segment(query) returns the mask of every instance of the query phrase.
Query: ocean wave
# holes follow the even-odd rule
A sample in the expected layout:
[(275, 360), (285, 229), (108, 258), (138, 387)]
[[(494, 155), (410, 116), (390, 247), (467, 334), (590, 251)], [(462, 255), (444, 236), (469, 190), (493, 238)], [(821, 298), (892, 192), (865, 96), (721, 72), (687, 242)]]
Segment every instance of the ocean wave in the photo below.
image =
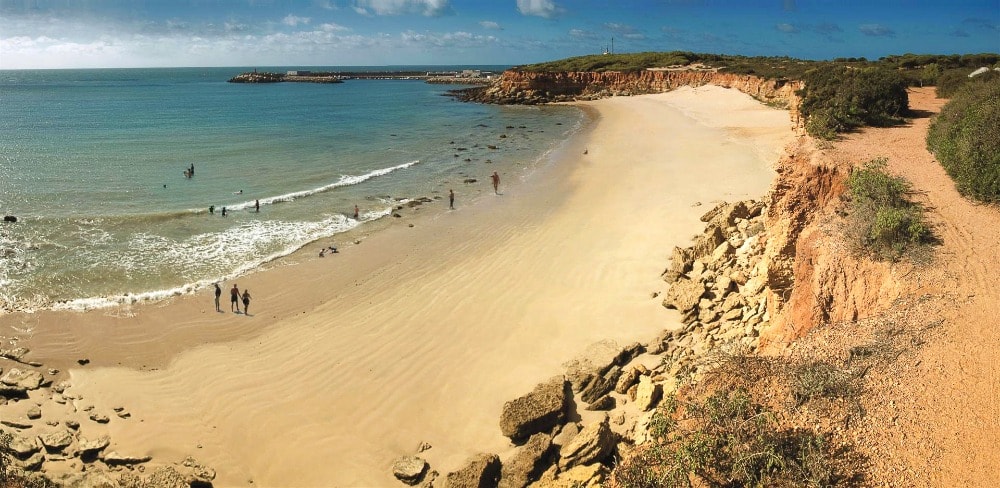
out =
[[(232, 280), (258, 269), (264, 265), (293, 253), (318, 240), (348, 231), (366, 222), (374, 221), (391, 215), (392, 211), (392, 207), (366, 212), (360, 215), (358, 220), (338, 214), (316, 222), (252, 222), (221, 232), (194, 236), (181, 245), (166, 245), (160, 237), (149, 235), (136, 235), (131, 243), (132, 248), (131, 257), (153, 255), (156, 250), (159, 255), (181, 266), (210, 263), (217, 265), (224, 260), (230, 260), (233, 255), (252, 255), (262, 242), (278, 236), (289, 241), (286, 246), (277, 251), (244, 261), (234, 268), (222, 274), (199, 279), (171, 288), (132, 293), (65, 300), (50, 304), (53, 310), (82, 311), (151, 302), (173, 297), (191, 294), (210, 287), (213, 283)], [(119, 264), (131, 269), (141, 269), (149, 264), (139, 260), (119, 260)], [(28, 311), (23, 306), (18, 309)]]
[[(383, 176), (398, 170), (408, 168), (419, 163), (419, 159), (390, 167), (378, 169), (362, 175), (342, 175), (338, 181), (327, 185), (307, 190), (298, 191), (272, 197), (263, 198), (259, 200), (261, 206), (268, 205), (280, 202), (290, 202), (296, 199), (332, 190), (336, 188), (355, 185), (362, 183), (373, 178)], [(242, 210), (255, 207), (257, 200), (253, 200), (226, 206), (229, 211), (238, 210)], [(204, 212), (204, 210), (191, 210), (193, 211)]]

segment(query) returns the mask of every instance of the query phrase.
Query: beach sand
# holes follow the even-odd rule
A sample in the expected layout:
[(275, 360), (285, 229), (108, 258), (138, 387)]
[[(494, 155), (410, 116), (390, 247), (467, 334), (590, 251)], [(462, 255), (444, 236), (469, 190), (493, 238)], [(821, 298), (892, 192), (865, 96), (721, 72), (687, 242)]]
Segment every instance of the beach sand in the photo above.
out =
[[(506, 453), (512, 448), (497, 426), (503, 403), (529, 391), (537, 383), (563, 371), (562, 364), (603, 338), (625, 343), (650, 340), (663, 329), (679, 327), (679, 317), (652, 295), (667, 288), (660, 276), (675, 245), (686, 245), (703, 224), (697, 218), (719, 202), (763, 196), (773, 176), (771, 166), (792, 135), (788, 112), (769, 108), (738, 92), (709, 86), (666, 93), (581, 103), (595, 122), (525, 181), (501, 181), (501, 194), (463, 208), (462, 188), (456, 186), (457, 210), (412, 216), (321, 259), (318, 242), (270, 269), (235, 280), (253, 295), (249, 316), (229, 313), (228, 283), (223, 284), (223, 314), (214, 311), (211, 289), (158, 303), (81, 313), (53, 312), (0, 316), (0, 335), (21, 337), (32, 359), (62, 370), (75, 406), (43, 403), (43, 419), (78, 418), (85, 436), (111, 435), (110, 449), (173, 463), (189, 455), (217, 470), (216, 486), (402, 486), (389, 472), (393, 458), (414, 453), (422, 441), (434, 446), (421, 454), (441, 474), (457, 468), (474, 452)], [(107, 425), (90, 422), (82, 408), (90, 405), (113, 418)], [(4, 415), (20, 416), (31, 401), (2, 406)], [(482, 166), (480, 184), (489, 185), (490, 166)], [(113, 416), (116, 405), (132, 414), (127, 420)]]

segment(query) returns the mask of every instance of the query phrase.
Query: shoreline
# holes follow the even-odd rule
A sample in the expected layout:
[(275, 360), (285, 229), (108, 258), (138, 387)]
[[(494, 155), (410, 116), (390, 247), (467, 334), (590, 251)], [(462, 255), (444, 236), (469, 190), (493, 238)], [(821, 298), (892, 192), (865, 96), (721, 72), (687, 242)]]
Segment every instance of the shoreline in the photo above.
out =
[[(0, 322), (26, 332), (30, 358), (69, 373), (70, 391), (98, 409), (125, 404), (133, 418), (95, 429), (109, 434), (120, 451), (143, 451), (158, 461), (176, 461), (189, 454), (217, 470), (219, 485), (331, 482), (350, 486), (394, 483), (387, 464), (425, 441), (435, 447), (423, 454), (441, 472), (457, 467), (471, 451), (508, 449), (495, 424), (502, 402), (521, 394), (592, 343), (609, 338), (626, 342), (648, 339), (680, 320), (650, 295), (667, 287), (659, 276), (673, 246), (685, 244), (699, 227), (698, 217), (715, 202), (765, 193), (774, 174), (763, 167), (742, 167), (760, 162), (761, 138), (770, 138), (778, 150), (792, 134), (787, 112), (767, 108), (745, 95), (712, 86), (657, 95), (579, 103), (600, 115), (563, 148), (560, 161), (539, 166), (528, 179), (474, 205), (408, 220), (415, 226), (392, 225), (317, 262), (307, 245), (286, 262), (236, 280), (253, 294), (252, 316), (215, 313), (209, 292), (118, 310), (47, 312)], [(708, 100), (739, 104), (741, 114), (769, 111), (780, 123), (766, 130), (735, 130), (738, 110), (707, 109), (697, 128), (679, 107), (696, 107)], [(671, 144), (664, 135), (698, 143), (694, 149)], [(92, 361), (84, 368), (75, 364), (83, 357)], [(330, 467), (331, 456), (344, 464)], [(56, 325), (70, 321), (72, 331)]]

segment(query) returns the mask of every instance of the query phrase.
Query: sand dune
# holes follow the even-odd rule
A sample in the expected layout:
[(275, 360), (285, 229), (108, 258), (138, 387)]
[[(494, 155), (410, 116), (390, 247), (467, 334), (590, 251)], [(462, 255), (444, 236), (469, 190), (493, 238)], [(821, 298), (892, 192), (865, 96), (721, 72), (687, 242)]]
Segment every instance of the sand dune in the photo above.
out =
[[(767, 108), (737, 91), (705, 87), (655, 95), (609, 99), (581, 104), (594, 115), (593, 127), (568, 144), (556, 158), (524, 181), (502, 182), (502, 195), (458, 210), (412, 219), (413, 228), (398, 224), (322, 260), (309, 250), (291, 258), (289, 264), (237, 280), (255, 295), (250, 316), (216, 313), (208, 292), (122, 312), (54, 313), (0, 319), (32, 331), (26, 343), (43, 362), (67, 368), (78, 407), (94, 405), (99, 412), (125, 405), (132, 418), (83, 428), (111, 434), (114, 449), (172, 462), (190, 454), (218, 471), (217, 485), (294, 486), (397, 486), (388, 469), (394, 457), (413, 453), (421, 441), (434, 446), (423, 454), (435, 469), (445, 473), (479, 450), (503, 453), (510, 446), (497, 427), (502, 404), (563, 369), (559, 366), (597, 340), (643, 341), (680, 322), (650, 294), (666, 288), (659, 276), (674, 245), (684, 245), (700, 228), (698, 217), (715, 202), (761, 196), (774, 176), (769, 167), (792, 134), (787, 112)], [(86, 368), (72, 362), (80, 356), (93, 360)]]

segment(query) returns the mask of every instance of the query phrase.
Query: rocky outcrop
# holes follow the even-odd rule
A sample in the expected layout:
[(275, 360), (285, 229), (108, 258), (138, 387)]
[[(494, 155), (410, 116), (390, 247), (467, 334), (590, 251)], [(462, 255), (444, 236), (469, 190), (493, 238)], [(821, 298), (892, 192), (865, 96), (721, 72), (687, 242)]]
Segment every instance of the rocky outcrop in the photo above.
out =
[(523, 488), (539, 478), (552, 462), (551, 455), (552, 445), (552, 436), (545, 433), (539, 433), (530, 437), (523, 447), (509, 460), (503, 464), (501, 471), (501, 477), (498, 488)]
[(500, 422), (500, 428), (503, 435), (508, 437), (516, 442), (524, 440), (536, 433), (549, 431), (563, 421), (569, 398), (567, 381), (561, 376), (557, 376), (544, 383), (537, 385), (532, 392), (506, 403), (503, 407)]
[[(81, 405), (82, 396), (71, 393), (72, 385), (67, 379), (53, 383), (60, 371), (28, 359), (29, 350), (21, 347), (0, 350), (0, 360), (18, 362), (17, 367), (10, 367), (0, 379), (0, 426), (0, 434), (9, 435), (7, 471), (45, 485), (66, 486), (117, 486), (122, 473), (133, 473), (135, 481), (128, 486), (176, 486), (211, 487), (216, 472), (189, 457), (181, 463), (153, 463), (150, 456), (105, 452), (112, 443), (105, 425), (113, 421), (93, 404)], [(115, 422), (129, 421), (131, 414), (122, 406), (112, 406), (107, 409), (116, 413)], [(161, 484), (166, 479), (177, 480), (177, 483)], [(80, 422), (87, 417), (97, 423)], [(162, 473), (168, 473), (167, 478), (160, 477)]]
[(485, 103), (506, 104), (535, 104), (604, 98), (612, 96), (625, 96), (666, 92), (682, 86), (714, 85), (738, 90), (768, 104), (776, 104), (787, 107), (792, 111), (792, 120), (795, 125), (800, 125), (798, 113), (799, 98), (796, 91), (802, 88), (801, 82), (795, 81), (767, 79), (755, 76), (703, 70), (647, 70), (631, 72), (536, 72), (509, 70), (488, 86), (453, 92), (461, 99)]
[(501, 464), (498, 456), (494, 454), (484, 454), (477, 455), (470, 459), (464, 467), (457, 471), (449, 473), (446, 477), (444, 484), (445, 488), (489, 488), (496, 487), (499, 481), (501, 470)]
[(405, 456), (397, 459), (393, 464), (392, 468), (393, 476), (407, 485), (415, 485), (421, 481), (428, 467), (427, 462), (422, 458), (415, 456)]

